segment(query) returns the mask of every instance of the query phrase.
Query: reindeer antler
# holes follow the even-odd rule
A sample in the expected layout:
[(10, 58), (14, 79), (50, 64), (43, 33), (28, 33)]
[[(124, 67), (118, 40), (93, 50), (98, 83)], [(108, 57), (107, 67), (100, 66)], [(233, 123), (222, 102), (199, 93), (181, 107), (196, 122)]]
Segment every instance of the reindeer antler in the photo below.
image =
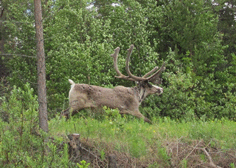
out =
[(141, 77), (136, 76), (131, 73), (129, 67), (130, 56), (131, 56), (134, 45), (132, 44), (128, 50), (126, 62), (126, 64), (125, 68), (128, 75), (128, 76), (123, 75), (119, 70), (118, 68), (117, 61), (120, 48), (118, 46), (115, 50), (115, 53), (111, 55), (113, 57), (114, 67), (116, 71), (119, 76), (114, 76), (117, 78), (119, 78), (134, 81), (149, 81), (154, 83), (160, 78), (160, 74), (165, 70), (165, 62), (164, 62), (159, 70), (158, 71), (158, 67), (155, 67), (150, 71), (143, 76)]
[(118, 75), (119, 76), (114, 76), (117, 78), (125, 79), (133, 81), (136, 81), (128, 76), (123, 75), (119, 70), (118, 67), (117, 62), (118, 56), (120, 49), (118, 46), (114, 51), (115, 51), (114, 54), (111, 54), (112, 58), (113, 56), (114, 68), (115, 70)]

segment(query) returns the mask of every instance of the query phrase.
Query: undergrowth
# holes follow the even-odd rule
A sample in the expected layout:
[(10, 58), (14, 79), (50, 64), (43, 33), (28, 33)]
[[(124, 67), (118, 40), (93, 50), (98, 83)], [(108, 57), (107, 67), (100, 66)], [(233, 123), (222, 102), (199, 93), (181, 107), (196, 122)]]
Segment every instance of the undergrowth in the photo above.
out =
[[(195, 120), (186, 122), (184, 121), (178, 121), (172, 120), (166, 117), (162, 118), (155, 119), (151, 125), (140, 120), (129, 116), (113, 118), (106, 116), (106, 119), (100, 120), (89, 117), (84, 118), (84, 117), (77, 118), (73, 117), (68, 120), (62, 118), (61, 120), (59, 116), (49, 121), (49, 126), (51, 133), (64, 134), (77, 133), (81, 134), (85, 138), (93, 138), (98, 139), (102, 141), (104, 140), (108, 142), (114, 142), (126, 144), (130, 147), (138, 148), (139, 154), (131, 153), (136, 157), (138, 157), (146, 154), (148, 144), (154, 143), (157, 138), (159, 142), (174, 139), (183, 138), (191, 140), (198, 140), (202, 139), (206, 141), (216, 140), (222, 148), (236, 148), (236, 122), (226, 119), (207, 121)], [(136, 151), (136, 149), (129, 148), (129, 150), (127, 146), (126, 152), (130, 150), (132, 151)], [(144, 150), (143, 148), (135, 144), (143, 144), (140, 146), (145, 146)]]

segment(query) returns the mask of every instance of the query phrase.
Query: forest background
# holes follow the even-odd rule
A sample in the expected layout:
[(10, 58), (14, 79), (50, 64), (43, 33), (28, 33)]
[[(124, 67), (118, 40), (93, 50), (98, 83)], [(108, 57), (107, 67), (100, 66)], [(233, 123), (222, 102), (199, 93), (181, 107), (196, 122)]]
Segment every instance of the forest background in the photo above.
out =
[[(193, 122), (197, 120), (204, 121), (223, 121), (233, 131), (233, 124), (236, 119), (236, 23), (236, 1), (216, 0), (132, 0), (122, 1), (102, 0), (98, 1), (80, 0), (42, 0), (42, 6), (44, 34), (44, 46), (46, 58), (46, 70), (48, 114), (51, 125), (57, 123), (62, 126), (64, 122), (57, 120), (58, 114), (68, 107), (68, 94), (70, 87), (68, 79), (72, 79), (77, 83), (84, 83), (108, 87), (113, 87), (119, 85), (128, 86), (134, 86), (133, 82), (116, 79), (111, 55), (116, 47), (120, 46), (119, 67), (125, 75), (125, 60), (127, 50), (132, 43), (135, 47), (131, 59), (130, 67), (133, 74), (140, 76), (151, 70), (155, 66), (160, 66), (165, 60), (167, 69), (162, 73), (164, 93), (160, 96), (152, 95), (142, 103), (140, 110), (144, 115), (154, 121), (167, 119), (167, 123), (174, 121), (172, 131), (175, 127), (175, 121)], [(24, 127), (25, 131), (31, 131), (37, 126), (37, 98), (36, 94), (37, 86), (37, 69), (34, 8), (33, 0), (5, 0), (1, 2), (0, 35), (0, 46), (1, 52), (0, 67), (2, 86), (0, 91), (1, 97), (1, 117), (2, 121), (7, 120), (13, 122), (11, 126), (1, 121), (2, 132), (1, 142), (7, 144), (11, 138), (19, 134), (21, 146), (27, 146), (21, 138), (30, 139), (28, 133), (24, 138), (23, 122), (30, 127)], [(201, 138), (208, 136), (215, 136), (210, 129), (204, 134), (199, 133), (200, 125), (190, 129), (194, 131), (194, 137)], [(2, 156), (9, 161), (8, 150), (19, 152), (20, 148), (14, 148), (14, 140), (11, 146), (1, 148)], [(228, 137), (232, 143), (230, 147), (235, 146), (235, 133), (229, 132)], [(213, 125), (212, 129), (220, 130), (217, 125)], [(16, 164), (14, 156), (10, 163)], [(15, 130), (11, 134), (5, 130)], [(64, 154), (67, 158), (66, 148), (64, 147)], [(84, 121), (88, 128), (90, 122)], [(139, 157), (141, 151), (136, 151)], [(163, 158), (167, 155), (164, 150)], [(17, 129), (10, 129), (15, 125)], [(41, 156), (39, 151), (38, 155), (43, 160)], [(36, 145), (41, 146), (40, 142)]]
[[(152, 0), (138, 1), (131, 0), (125, 1), (70, 1), (60, 0), (54, 1), (46, 0), (42, 2), (43, 14), (44, 39), (46, 58), (47, 95), (50, 116), (62, 110), (67, 104), (68, 91), (70, 87), (67, 79), (72, 79), (78, 83), (84, 83), (102, 86), (111, 87), (118, 85), (130, 86), (134, 83), (114, 78), (115, 73), (110, 55), (117, 46), (121, 47), (119, 65), (123, 71), (126, 51), (132, 43), (136, 46), (131, 58), (131, 69), (134, 74), (141, 75), (150, 70), (157, 65), (161, 65), (163, 61), (167, 62), (166, 71), (163, 75), (164, 94), (160, 97), (152, 96), (142, 104), (142, 111), (147, 117), (160, 116), (167, 116), (177, 119), (189, 117), (226, 118), (235, 119), (236, 87), (236, 61), (235, 50), (236, 46), (235, 15), (235, 2), (198, 0), (194, 1), (156, 1)], [(1, 19), (1, 67), (5, 67), (3, 74), (7, 74), (9, 83), (21, 87), (27, 82), (36, 90), (37, 84), (34, 16), (33, 1), (18, 1), (4, 0), (1, 5), (3, 9)]]

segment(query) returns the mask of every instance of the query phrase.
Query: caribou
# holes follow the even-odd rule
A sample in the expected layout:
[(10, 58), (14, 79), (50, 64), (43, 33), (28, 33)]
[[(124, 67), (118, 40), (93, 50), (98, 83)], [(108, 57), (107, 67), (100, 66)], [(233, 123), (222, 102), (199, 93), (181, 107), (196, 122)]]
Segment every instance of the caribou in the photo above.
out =
[(133, 75), (130, 71), (129, 66), (130, 58), (134, 45), (131, 45), (128, 51), (126, 60), (126, 64), (125, 68), (128, 76), (123, 75), (118, 68), (117, 62), (120, 49), (118, 46), (111, 55), (113, 58), (114, 68), (118, 76), (114, 76), (117, 78), (136, 82), (137, 86), (131, 87), (117, 86), (113, 88), (106, 88), (98, 86), (85, 84), (77, 84), (69, 78), (69, 83), (71, 84), (71, 88), (69, 92), (69, 109), (65, 110), (64, 113), (65, 116), (69, 116), (69, 114), (74, 114), (82, 109), (89, 108), (99, 108), (103, 106), (106, 106), (112, 109), (119, 109), (120, 114), (129, 114), (134, 116), (138, 118), (144, 119), (145, 122), (151, 123), (151, 121), (139, 112), (139, 107), (143, 100), (148, 96), (153, 94), (157, 94), (159, 95), (163, 93), (163, 88), (153, 84), (161, 84), (162, 79), (160, 77), (161, 73), (165, 70), (165, 64), (164, 62), (160, 68), (155, 67), (150, 71), (141, 77)]

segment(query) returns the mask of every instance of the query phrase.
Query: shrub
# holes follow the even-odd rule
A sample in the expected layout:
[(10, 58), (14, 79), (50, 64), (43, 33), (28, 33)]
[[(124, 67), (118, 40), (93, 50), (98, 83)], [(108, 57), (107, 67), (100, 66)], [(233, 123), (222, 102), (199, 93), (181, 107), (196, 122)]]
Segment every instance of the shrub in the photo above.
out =
[(0, 127), (1, 131), (0, 136), (0, 166), (3, 167), (58, 167), (64, 164), (69, 165), (68, 157), (68, 153), (67, 146), (64, 146), (64, 151), (59, 148), (63, 148), (63, 144), (61, 139), (57, 139), (55, 136), (54, 139), (55, 140), (49, 139), (49, 135), (40, 130), (38, 124), (38, 106), (37, 97), (33, 93), (33, 88), (32, 90), (27, 82), (22, 89), (14, 86), (9, 97), (0, 97), (3, 101), (0, 108), (0, 112), (4, 112), (3, 114), (8, 115), (4, 119), (0, 118)]

